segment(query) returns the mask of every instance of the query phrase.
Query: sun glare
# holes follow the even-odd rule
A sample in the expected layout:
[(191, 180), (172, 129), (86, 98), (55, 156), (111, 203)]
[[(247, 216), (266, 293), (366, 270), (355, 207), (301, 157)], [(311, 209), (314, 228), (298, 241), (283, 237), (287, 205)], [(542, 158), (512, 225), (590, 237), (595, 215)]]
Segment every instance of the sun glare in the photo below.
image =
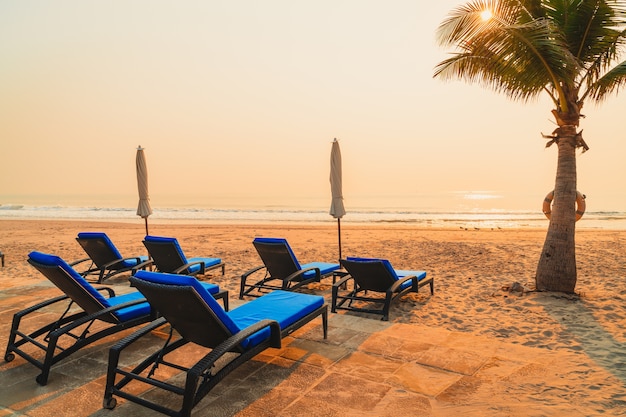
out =
[(481, 19), (484, 21), (489, 21), (492, 17), (493, 15), (491, 10), (487, 9), (480, 13)]

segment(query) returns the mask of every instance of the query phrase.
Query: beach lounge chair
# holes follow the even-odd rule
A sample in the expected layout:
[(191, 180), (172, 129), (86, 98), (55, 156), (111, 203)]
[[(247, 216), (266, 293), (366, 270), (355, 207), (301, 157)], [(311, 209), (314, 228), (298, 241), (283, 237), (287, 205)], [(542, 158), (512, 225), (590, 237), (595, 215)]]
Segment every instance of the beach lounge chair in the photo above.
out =
[[(286, 239), (282, 238), (254, 238), (253, 244), (262, 261), (263, 265), (250, 269), (242, 275), (240, 285), (240, 300), (246, 295), (258, 296), (269, 291), (277, 289), (290, 291), (313, 282), (319, 282), (321, 278), (328, 276), (341, 267), (337, 263), (314, 262), (301, 265), (297, 259)], [(250, 277), (258, 273), (263, 273), (264, 277), (251, 285), (247, 282)]]
[[(44, 301), (14, 314), (6, 352), (4, 358), (8, 362), (14, 360), (16, 353), (42, 371), (36, 378), (36, 383), (46, 386), (52, 366), (85, 346), (112, 334), (150, 321), (155, 318), (148, 304), (141, 293), (136, 291), (119, 296), (109, 287), (95, 288), (67, 263), (59, 257), (39, 252), (30, 252), (28, 261), (62, 291), (64, 295)], [(19, 326), (28, 327), (45, 319), (58, 309), (59, 315), (47, 324), (29, 333)], [(40, 359), (35, 353), (38, 349), (44, 352), (44, 358)]]
[[(347, 274), (332, 285), (332, 313), (339, 309), (364, 312), (378, 314), (382, 314), (382, 320), (388, 321), (390, 307), (393, 301), (410, 292), (418, 292), (419, 288), (425, 285), (430, 285), (431, 296), (434, 292), (434, 283), (432, 277), (426, 278), (426, 271), (394, 270), (389, 261), (385, 259), (349, 257), (340, 261)], [(366, 307), (372, 304), (382, 304), (382, 308)], [(354, 301), (367, 303), (360, 306), (353, 305)], [(353, 289), (349, 290), (347, 285), (351, 280), (353, 284)], [(375, 294), (368, 295), (369, 291)]]
[(153, 236), (147, 235), (144, 239), (143, 243), (147, 249), (149, 254), (152, 259), (146, 263), (153, 263), (159, 272), (189, 275), (202, 275), (211, 270), (220, 268), (223, 276), (225, 272), (225, 265), (220, 258), (201, 257), (187, 258), (176, 238)]
[[(323, 337), (327, 338), (327, 321), (328, 309), (323, 297), (282, 291), (275, 291), (240, 306), (226, 313), (207, 291), (198, 285), (198, 281), (193, 277), (185, 284), (156, 272), (138, 271), (136, 275), (130, 278), (132, 284), (143, 293), (152, 306), (161, 313), (163, 317), (119, 342), (110, 349), (109, 362), (103, 406), (109, 409), (116, 407), (116, 396), (126, 399), (170, 416), (189, 416), (192, 410), (225, 376), (269, 347), (281, 348), (281, 339), (318, 316), (322, 317)], [(169, 336), (163, 346), (131, 370), (120, 360), (121, 352), (143, 337), (164, 324), (169, 324)], [(142, 387), (146, 388), (155, 387), (180, 396), (181, 409), (173, 409), (156, 402), (165, 397), (163, 392), (153, 390), (141, 397)], [(199, 360), (192, 366), (186, 367), (195, 360), (176, 353), (177, 349), (190, 343), (195, 347), (189, 351), (197, 352)], [(172, 371), (184, 371), (185, 381), (172, 375)], [(187, 366), (180, 363), (181, 359), (187, 359)]]
[[(81, 232), (76, 239), (77, 241), (89, 257), (77, 262), (87, 261), (91, 260), (91, 266), (80, 274), (87, 278), (91, 275), (98, 275), (96, 283), (101, 283), (105, 280), (117, 274), (129, 271), (133, 272), (137, 268), (145, 267), (139, 265), (148, 260), (148, 256), (139, 256), (124, 258), (108, 236), (104, 233), (100, 232)], [(73, 266), (78, 264), (74, 261)]]

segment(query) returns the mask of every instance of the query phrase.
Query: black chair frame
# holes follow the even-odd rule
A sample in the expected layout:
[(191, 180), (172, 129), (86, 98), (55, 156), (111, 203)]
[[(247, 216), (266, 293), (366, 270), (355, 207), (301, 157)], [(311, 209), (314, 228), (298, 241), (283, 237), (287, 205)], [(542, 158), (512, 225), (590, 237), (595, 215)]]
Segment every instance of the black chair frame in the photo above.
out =
[[(348, 310), (382, 315), (381, 320), (388, 321), (390, 308), (394, 301), (410, 292), (418, 292), (420, 287), (429, 285), (431, 294), (434, 294), (434, 282), (431, 276), (419, 280), (414, 274), (394, 280), (382, 263), (373, 263), (365, 266), (358, 263), (351, 263), (342, 259), (341, 263), (347, 271), (346, 264), (351, 265), (350, 269), (358, 269), (357, 279), (349, 273), (333, 284), (332, 289), (332, 312), (334, 313), (338, 310)], [(383, 304), (380, 308), (368, 307), (357, 307), (352, 304), (356, 301), (377, 305)], [(411, 281), (411, 285), (401, 288), (407, 281)], [(348, 284), (352, 281), (352, 290), (348, 289)], [(368, 295), (369, 291), (380, 295)]]
[[(281, 339), (318, 316), (322, 315), (324, 338), (327, 337), (328, 308), (326, 304), (315, 310), (285, 329), (281, 329), (278, 323), (272, 320), (263, 320), (235, 334), (231, 334), (213, 312), (208, 308), (197, 292), (188, 286), (171, 286), (147, 282), (133, 277), (131, 280), (138, 289), (143, 292), (154, 307), (162, 313), (163, 317), (120, 341), (110, 349), (106, 386), (103, 402), (103, 408), (114, 409), (117, 404), (116, 396), (120, 397), (169, 416), (182, 417), (190, 416), (193, 408), (221, 381), (230, 373), (269, 347), (281, 348)], [(170, 323), (169, 336), (164, 345), (131, 370), (119, 365), (121, 352), (146, 335)], [(150, 400), (137, 394), (137, 385), (125, 392), (124, 387), (133, 382), (137, 382), (175, 394), (181, 399), (181, 405), (179, 409), (170, 408)], [(166, 359), (167, 355), (190, 342), (211, 350), (191, 367), (186, 367)], [(184, 386), (157, 379), (155, 375), (156, 368), (162, 366), (173, 368), (186, 374)], [(252, 335), (266, 328), (270, 328), (270, 337), (250, 348), (241, 347), (242, 342)], [(184, 319), (185, 315), (208, 318), (206, 323), (195, 325)], [(225, 360), (225, 354), (236, 353)], [(219, 369), (214, 368), (219, 360)]]
[[(83, 277), (88, 278), (91, 274), (99, 276), (95, 282), (99, 284), (111, 277), (118, 274), (130, 271), (132, 276), (138, 269), (145, 269), (146, 265), (141, 266), (141, 258), (138, 256), (118, 259), (108, 246), (104, 240), (92, 238), (88, 239), (77, 237), (76, 239), (83, 249), (90, 257), (73, 262), (70, 267), (86, 261), (92, 261), (87, 270), (80, 272)], [(136, 260), (136, 265), (129, 267), (123, 266), (123, 262), (131, 260)]]
[[(31, 264), (51, 280), (56, 283), (60, 283), (66, 295), (52, 298), (20, 311), (14, 314), (9, 338), (4, 358), (8, 362), (14, 361), (16, 353), (42, 371), (36, 378), (36, 382), (40, 385), (47, 385), (51, 367), (82, 348), (112, 334), (149, 322), (156, 317), (151, 314), (122, 322), (112, 313), (123, 308), (146, 302), (145, 300), (138, 300), (110, 307), (105, 308), (79, 284), (72, 278), (67, 276), (67, 272), (59, 267), (50, 267), (28, 260)], [(29, 315), (61, 302), (67, 302), (67, 306), (61, 315), (55, 320), (29, 333), (19, 329), (21, 322)], [(34, 346), (44, 352), (44, 359), (41, 360), (22, 349), (25, 345)], [(92, 333), (92, 325), (96, 322), (104, 322), (110, 325)], [(108, 287), (100, 287), (97, 291), (106, 292), (109, 298), (115, 296), (114, 290)], [(73, 342), (70, 346), (62, 347), (58, 344), (61, 339)], [(80, 300), (82, 311), (77, 312), (74, 308), (79, 304), (74, 300)]]
[[(221, 269), (221, 274), (225, 275), (225, 263), (221, 262), (207, 267), (203, 261), (185, 262), (173, 244), (168, 242), (157, 242), (144, 240), (143, 242), (150, 255), (151, 259), (139, 265), (144, 269), (154, 264), (158, 271), (167, 273), (191, 275), (203, 275), (208, 272), (215, 269)], [(194, 265), (200, 265), (199, 271), (192, 274), (189, 272), (189, 268)], [(138, 267), (134, 272), (139, 269)]]
[[(277, 243), (258, 242), (254, 241), (253, 244), (264, 264), (253, 268), (245, 272), (241, 277), (239, 298), (241, 299), (245, 296), (259, 297), (265, 293), (278, 289), (291, 291), (314, 282), (319, 282), (322, 278), (332, 274), (321, 275), (320, 269), (315, 267), (303, 269), (299, 269), (293, 259), (288, 247), (283, 244)], [(251, 275), (264, 272), (263, 278), (251, 284), (247, 282)], [(304, 274), (311, 271), (315, 271), (314, 276), (305, 279)], [(278, 281), (274, 285), (271, 281)]]

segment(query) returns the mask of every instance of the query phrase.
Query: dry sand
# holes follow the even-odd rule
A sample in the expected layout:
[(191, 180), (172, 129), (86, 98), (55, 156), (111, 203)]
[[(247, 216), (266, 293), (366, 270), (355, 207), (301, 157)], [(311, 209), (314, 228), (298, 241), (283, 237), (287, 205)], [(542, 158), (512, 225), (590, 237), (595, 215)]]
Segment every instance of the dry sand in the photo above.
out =
[[(602, 415), (626, 415), (626, 231), (577, 231), (578, 296), (534, 292), (534, 273), (546, 230), (483, 229), (479, 230), (421, 229), (398, 226), (354, 226), (342, 224), (342, 256), (371, 256), (388, 258), (396, 269), (424, 269), (436, 280), (434, 297), (425, 291), (407, 296), (392, 306), (390, 322), (475, 335), (481, 340), (510, 343), (535, 348), (545, 353), (562, 368), (559, 373), (530, 369), (515, 374), (516, 381), (508, 380), (506, 392), (495, 389), (476, 394), (497, 410), (528, 399), (545, 407), (545, 411), (532, 415), (559, 415), (567, 410), (567, 404), (590, 403), (581, 408)], [(231, 291), (231, 298), (236, 298), (240, 274), (261, 263), (250, 241), (258, 236), (287, 238), (300, 262), (332, 261), (338, 258), (336, 225), (241, 225), (181, 224), (150, 224), (150, 234), (177, 237), (187, 256), (220, 256), (226, 263), (226, 276), (211, 276), (210, 280)], [(26, 262), (27, 253), (34, 250), (56, 254), (69, 261), (86, 256), (74, 238), (82, 231), (105, 231), (125, 256), (145, 254), (141, 241), (145, 233), (143, 223), (100, 223), (84, 221), (24, 221), (2, 220), (0, 224), (0, 249), (5, 255), (6, 266), (0, 270), (3, 287), (43, 279)], [(326, 280), (311, 290), (330, 298), (330, 281)], [(469, 402), (469, 415), (481, 415), (480, 408), (473, 408)], [(4, 350), (7, 334), (1, 334), (0, 341)], [(523, 287), (523, 291), (510, 291), (516, 283)], [(378, 320), (366, 314), (358, 314), (365, 320)], [(425, 343), (431, 337), (426, 330)], [(467, 390), (476, 390), (469, 383)]]

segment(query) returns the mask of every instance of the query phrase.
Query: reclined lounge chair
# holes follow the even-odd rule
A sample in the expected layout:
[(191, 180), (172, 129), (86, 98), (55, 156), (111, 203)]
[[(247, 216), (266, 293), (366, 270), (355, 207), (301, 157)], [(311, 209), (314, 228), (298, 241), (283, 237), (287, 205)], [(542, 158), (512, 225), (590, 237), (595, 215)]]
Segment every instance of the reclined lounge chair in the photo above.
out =
[(152, 236), (148, 235), (144, 239), (143, 243), (147, 249), (152, 259), (143, 265), (146, 266), (152, 262), (159, 272), (189, 275), (203, 275), (207, 272), (214, 269), (220, 268), (223, 276), (225, 272), (225, 265), (220, 258), (199, 257), (189, 258), (186, 257), (177, 239), (176, 238)]
[[(340, 309), (364, 312), (369, 313), (382, 314), (382, 320), (388, 321), (390, 307), (393, 301), (410, 292), (418, 292), (419, 288), (425, 285), (430, 285), (431, 296), (434, 292), (434, 283), (432, 277), (426, 278), (426, 271), (394, 270), (389, 261), (384, 259), (368, 258), (349, 258), (339, 261), (348, 274), (332, 285), (332, 313)], [(382, 304), (381, 308), (366, 307), (367, 303), (363, 307), (353, 306), (354, 301), (377, 304)], [(352, 280), (354, 289), (349, 290), (347, 285)], [(368, 295), (368, 291), (379, 294)]]
[(101, 283), (105, 280), (117, 274), (129, 271), (132, 273), (138, 268), (146, 267), (139, 265), (148, 260), (148, 256), (139, 256), (124, 258), (117, 248), (106, 234), (101, 232), (81, 232), (76, 239), (89, 257), (70, 264), (75, 267), (78, 264), (87, 261), (91, 261), (91, 266), (85, 271), (80, 274), (86, 278), (90, 275), (98, 275), (97, 283)]
[[(226, 313), (193, 276), (183, 285), (172, 276), (148, 271), (138, 271), (136, 275), (130, 278), (132, 284), (144, 294), (149, 303), (164, 316), (124, 339), (110, 349), (108, 370), (103, 404), (104, 408), (113, 409), (117, 403), (116, 396), (126, 399), (170, 416), (189, 416), (193, 408), (227, 375), (238, 367), (269, 347), (280, 348), (281, 339), (318, 316), (322, 316), (323, 334), (326, 339), (328, 309), (323, 297), (282, 291), (275, 291), (240, 306)], [(122, 351), (153, 330), (166, 324), (170, 325), (170, 335), (162, 348), (156, 351), (130, 371), (125, 364), (119, 364)], [(191, 368), (172, 362), (177, 355), (173, 351), (189, 343), (208, 349)], [(141, 387), (147, 388), (155, 387), (181, 396), (181, 408), (176, 410), (155, 402), (154, 398), (164, 398), (161, 392), (140, 396)], [(172, 382), (172, 370), (185, 372), (185, 384)]]
[[(57, 286), (65, 295), (47, 300), (18, 312), (14, 316), (4, 359), (8, 362), (14, 360), (16, 353), (41, 370), (35, 381), (41, 385), (46, 385), (52, 366), (85, 346), (114, 333), (151, 321), (155, 318), (142, 294), (136, 291), (126, 294), (116, 296), (114, 291), (108, 287), (95, 288), (68, 264), (59, 257), (39, 252), (30, 252), (28, 262), (32, 265)], [(61, 315), (42, 327), (29, 333), (20, 327), (21, 323), (26, 326), (51, 313), (46, 307), (59, 305)], [(36, 357), (32, 352), (39, 348), (44, 352), (43, 359)]]
[[(339, 264), (334, 263), (316, 262), (301, 265), (297, 259), (286, 239), (280, 238), (255, 238), (252, 242), (264, 265), (253, 268), (243, 274), (241, 278), (240, 289), (240, 300), (246, 295), (257, 297), (272, 290), (278, 289), (290, 291), (313, 282), (318, 282), (340, 268)], [(264, 277), (251, 285), (247, 282), (250, 277), (257, 272), (264, 272)]]

